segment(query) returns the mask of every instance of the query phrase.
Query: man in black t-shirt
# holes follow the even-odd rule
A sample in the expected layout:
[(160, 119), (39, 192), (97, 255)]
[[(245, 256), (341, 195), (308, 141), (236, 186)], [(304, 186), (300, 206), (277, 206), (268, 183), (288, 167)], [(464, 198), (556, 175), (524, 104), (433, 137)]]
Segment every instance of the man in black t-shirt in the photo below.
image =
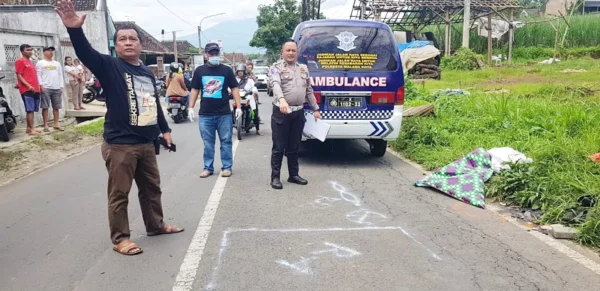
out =
[(222, 166), (221, 176), (228, 177), (232, 175), (233, 158), (232, 141), (233, 121), (231, 117), (231, 113), (228, 90), (229, 87), (237, 105), (235, 113), (236, 118), (242, 116), (240, 94), (239, 95), (238, 83), (232, 69), (226, 66), (221, 64), (220, 51), (218, 44), (214, 43), (208, 43), (205, 48), (205, 56), (208, 60), (206, 64), (201, 66), (196, 69), (193, 75), (191, 96), (189, 105), (192, 110), (201, 91), (201, 97), (199, 115), (199, 125), (200, 131), (204, 144), (204, 169), (200, 176), (202, 178), (210, 177), (214, 172), (213, 164), (214, 160), (216, 133), (219, 135)]
[(163, 234), (177, 233), (184, 230), (164, 223), (161, 200), (160, 175), (156, 158), (155, 143), (161, 133), (169, 148), (172, 142), (169, 125), (165, 118), (155, 86), (155, 78), (151, 71), (139, 61), (142, 47), (139, 33), (135, 27), (125, 25), (116, 30), (114, 40), (118, 58), (101, 54), (92, 47), (86, 38), (82, 29), (87, 14), (78, 16), (70, 0), (57, 1), (56, 10), (67, 30), (76, 53), (101, 83), (105, 93), (107, 110), (104, 127), (104, 143), (101, 150), (108, 173), (108, 211), (110, 232), (114, 250), (124, 255), (137, 255), (143, 250), (130, 240), (130, 232), (127, 209), (129, 192), (134, 179), (139, 189), (139, 199), (146, 231), (149, 236)]

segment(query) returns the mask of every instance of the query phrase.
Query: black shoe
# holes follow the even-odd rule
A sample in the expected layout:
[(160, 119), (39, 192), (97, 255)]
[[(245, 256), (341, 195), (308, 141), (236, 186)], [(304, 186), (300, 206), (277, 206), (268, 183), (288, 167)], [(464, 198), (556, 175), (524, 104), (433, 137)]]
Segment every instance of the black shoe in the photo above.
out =
[(279, 178), (274, 178), (273, 180), (272, 178), (271, 187), (274, 189), (283, 189), (283, 186)]
[(302, 178), (299, 176), (294, 176), (289, 178), (288, 177), (288, 182), (293, 183), (300, 185), (307, 185), (308, 183), (308, 181), (307, 180)]

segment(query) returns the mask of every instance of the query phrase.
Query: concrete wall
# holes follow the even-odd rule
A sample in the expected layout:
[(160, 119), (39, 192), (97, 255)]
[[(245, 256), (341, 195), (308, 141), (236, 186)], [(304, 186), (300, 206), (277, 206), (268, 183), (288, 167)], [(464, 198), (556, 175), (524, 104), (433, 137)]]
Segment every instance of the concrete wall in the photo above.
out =
[[(2, 70), (0, 74), (6, 77), (0, 84), (8, 98), (12, 108), (22, 121), (25, 116), (24, 108), (18, 90), (13, 88), (16, 83), (16, 76), (14, 72), (14, 62), (7, 62), (5, 45), (18, 45), (26, 43), (34, 47), (51, 46), (56, 46), (55, 59), (62, 64), (66, 55), (77, 58), (71, 45), (66, 29), (57, 15), (50, 6), (41, 6), (36, 8), (12, 6), (0, 6), (0, 66)], [(107, 32), (104, 11), (88, 11), (86, 21), (83, 28), (88, 39), (94, 48), (102, 53), (109, 53)], [(68, 108), (67, 94), (63, 93), (64, 107)], [(41, 115), (39, 112), (36, 116), (36, 124), (41, 124)], [(62, 118), (65, 114), (64, 108), (61, 113)]]

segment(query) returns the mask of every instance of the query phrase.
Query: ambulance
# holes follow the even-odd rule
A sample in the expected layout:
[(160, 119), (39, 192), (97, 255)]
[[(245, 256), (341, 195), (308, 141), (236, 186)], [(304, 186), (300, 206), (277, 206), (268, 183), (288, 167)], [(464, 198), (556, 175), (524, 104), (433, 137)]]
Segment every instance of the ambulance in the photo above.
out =
[[(313, 90), (321, 111), (323, 120), (331, 126), (326, 139), (363, 139), (368, 142), (372, 155), (380, 157), (386, 153), (387, 143), (398, 138), (402, 121), (404, 98), (404, 76), (399, 53), (390, 27), (384, 23), (364, 20), (318, 20), (303, 22), (296, 27), (293, 38), (298, 44), (298, 61), (308, 66)], [(313, 138), (304, 135), (303, 140)], [(306, 105), (305, 110), (310, 111), (310, 106)]]

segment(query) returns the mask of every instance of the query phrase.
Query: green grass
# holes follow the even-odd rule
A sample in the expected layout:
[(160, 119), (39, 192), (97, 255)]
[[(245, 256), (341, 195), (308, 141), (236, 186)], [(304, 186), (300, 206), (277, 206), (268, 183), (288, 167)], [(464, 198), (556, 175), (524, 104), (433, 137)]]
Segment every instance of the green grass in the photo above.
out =
[[(471, 72), (443, 71), (442, 81), (427, 81), (425, 88), (407, 95), (408, 106), (435, 100), (436, 117), (405, 119), (401, 136), (393, 146), (408, 157), (422, 164), (426, 169), (434, 169), (445, 165), (477, 148), (512, 147), (532, 158), (535, 163), (516, 167), (511, 171), (495, 176), (487, 186), (486, 197), (507, 201), (525, 208), (540, 209), (544, 212), (541, 223), (564, 223), (578, 226), (581, 232), (578, 238), (580, 242), (600, 247), (600, 205), (596, 205), (585, 214), (586, 209), (578, 207), (577, 199), (590, 194), (600, 201), (600, 165), (591, 161), (589, 156), (600, 151), (600, 90), (600, 84), (596, 81), (600, 72), (600, 61), (586, 60), (567, 61), (559, 64), (494, 68)], [(471, 91), (471, 96), (443, 96), (435, 98), (424, 91), (432, 92), (437, 89), (458, 88), (460, 82), (460, 87)], [(563, 73), (563, 69), (586, 69), (585, 73)], [(490, 94), (485, 91), (505, 89), (510, 92)]]
[(86, 135), (95, 136), (100, 136), (103, 134), (104, 130), (104, 119), (102, 119), (102, 120), (94, 122), (91, 123), (83, 126), (77, 127), (74, 129), (78, 132)]
[[(600, 15), (596, 14), (583, 15), (573, 16), (565, 43), (565, 48), (577, 48), (598, 46), (598, 41), (600, 38)], [(550, 23), (546, 22), (528, 24), (521, 28), (515, 30), (514, 48), (529, 47), (554, 48), (555, 31)], [(477, 53), (484, 54), (487, 50), (487, 38), (478, 35), (476, 30), (472, 30), (470, 36), (470, 47)], [(452, 46), (454, 50), (460, 47), (462, 43), (462, 24), (455, 24), (452, 33)], [(444, 28), (432, 26), (424, 30), (430, 31), (434, 33), (440, 45), (444, 44)], [(494, 40), (493, 44), (495, 49), (503, 49), (507, 54), (507, 46), (508, 38), (506, 37), (499, 41)], [(561, 41), (565, 26), (564, 21), (561, 25), (561, 33), (558, 40)], [(553, 25), (556, 25), (556, 20)]]

